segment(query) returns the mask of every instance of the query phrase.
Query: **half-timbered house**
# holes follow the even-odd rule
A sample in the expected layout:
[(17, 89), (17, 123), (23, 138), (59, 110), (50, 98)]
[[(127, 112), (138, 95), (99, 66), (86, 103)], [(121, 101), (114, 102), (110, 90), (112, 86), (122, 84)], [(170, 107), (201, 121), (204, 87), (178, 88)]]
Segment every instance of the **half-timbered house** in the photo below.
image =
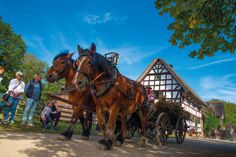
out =
[(173, 69), (173, 66), (168, 64), (163, 60), (159, 58), (157, 58), (152, 62), (138, 78), (137, 81), (142, 83), (145, 86), (150, 86), (154, 92), (155, 97), (155, 101), (158, 101), (159, 98), (164, 97), (167, 101), (171, 101), (180, 105), (184, 108), (183, 109), (189, 112), (191, 116), (189, 121), (187, 121), (188, 125), (190, 129), (193, 129), (200, 133), (204, 132), (203, 131), (203, 118), (201, 112), (201, 108), (207, 105), (181, 78)]

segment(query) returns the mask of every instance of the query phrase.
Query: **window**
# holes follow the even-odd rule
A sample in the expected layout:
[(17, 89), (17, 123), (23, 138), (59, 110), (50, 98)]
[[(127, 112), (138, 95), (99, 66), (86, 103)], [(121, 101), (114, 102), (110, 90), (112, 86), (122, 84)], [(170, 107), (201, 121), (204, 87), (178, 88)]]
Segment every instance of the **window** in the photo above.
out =
[(156, 75), (155, 78), (155, 80), (160, 80), (161, 76), (160, 75)]

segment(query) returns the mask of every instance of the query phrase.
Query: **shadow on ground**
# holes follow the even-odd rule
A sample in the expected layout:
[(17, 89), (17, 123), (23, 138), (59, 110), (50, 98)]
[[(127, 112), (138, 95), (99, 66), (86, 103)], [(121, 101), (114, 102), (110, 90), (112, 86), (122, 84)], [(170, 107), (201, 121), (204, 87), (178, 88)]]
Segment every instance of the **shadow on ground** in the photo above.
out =
[(26, 157), (24, 156), (35, 157), (39, 157), (43, 156), (47, 157), (106, 157), (110, 156), (117, 157), (145, 157), (168, 156), (188, 156), (192, 157), (197, 156), (236, 156), (236, 144), (231, 144), (215, 142), (210, 142), (195, 140), (186, 140), (184, 144), (180, 145), (175, 143), (175, 139), (169, 139), (167, 144), (164, 146), (159, 146), (155, 145), (155, 141), (150, 141), (146, 147), (138, 147), (138, 138), (126, 141), (124, 145), (120, 147), (115, 147), (110, 151), (104, 151), (99, 149), (97, 142), (100, 137), (96, 136), (92, 136), (89, 141), (82, 140), (80, 136), (76, 135), (72, 141), (60, 141), (56, 138), (60, 135), (52, 134), (26, 133), (16, 133), (2, 132), (0, 135), (0, 151), (2, 157), (9, 156)]

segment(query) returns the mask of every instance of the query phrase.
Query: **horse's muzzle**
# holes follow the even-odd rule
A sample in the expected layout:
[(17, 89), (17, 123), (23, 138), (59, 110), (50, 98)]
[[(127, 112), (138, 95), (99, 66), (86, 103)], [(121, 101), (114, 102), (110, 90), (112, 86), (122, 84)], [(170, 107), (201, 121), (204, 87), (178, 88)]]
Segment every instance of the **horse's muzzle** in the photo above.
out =
[(51, 82), (52, 83), (56, 81), (55, 76), (52, 74), (47, 74), (46, 77), (47, 81)]

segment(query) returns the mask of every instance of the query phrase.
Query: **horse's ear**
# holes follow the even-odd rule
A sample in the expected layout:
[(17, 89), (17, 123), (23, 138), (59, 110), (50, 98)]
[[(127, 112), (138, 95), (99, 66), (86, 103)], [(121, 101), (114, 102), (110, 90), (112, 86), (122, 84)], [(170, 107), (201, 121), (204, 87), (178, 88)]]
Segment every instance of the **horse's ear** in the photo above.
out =
[(80, 55), (83, 51), (82, 50), (82, 49), (78, 43), (77, 48)]
[(96, 45), (93, 43), (92, 42), (90, 50), (93, 55), (96, 51)]
[(68, 53), (67, 58), (72, 58), (72, 56), (73, 56), (75, 52), (73, 52), (69, 54)]

